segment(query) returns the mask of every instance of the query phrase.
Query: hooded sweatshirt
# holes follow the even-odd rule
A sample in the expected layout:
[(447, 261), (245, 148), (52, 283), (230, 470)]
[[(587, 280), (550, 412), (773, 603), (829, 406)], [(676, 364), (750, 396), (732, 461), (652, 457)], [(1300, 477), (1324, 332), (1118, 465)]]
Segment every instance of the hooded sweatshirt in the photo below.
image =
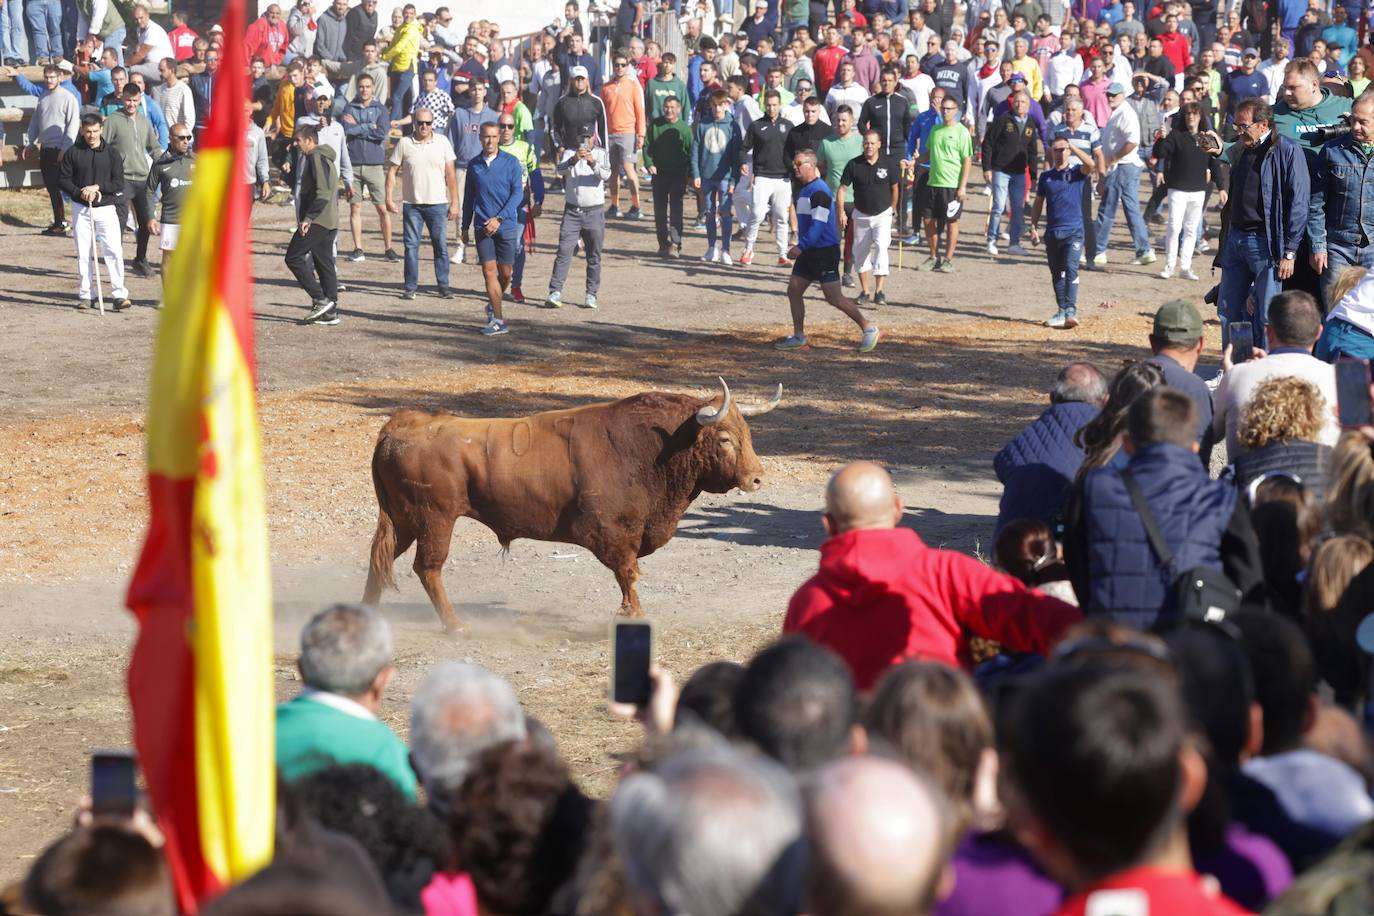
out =
[(1342, 116), (1351, 110), (1351, 99), (1333, 95), (1329, 89), (1321, 88), (1321, 101), (1315, 106), (1305, 109), (1293, 109), (1283, 100), (1274, 106), (1274, 124), (1279, 133), (1296, 141), (1302, 148), (1307, 157), (1310, 167), (1312, 162), (1321, 151), (1323, 143), (1312, 134), (1316, 129), (1337, 124)]
[(800, 587), (790, 601), (783, 628), (784, 633), (801, 633), (840, 655), (850, 667), (859, 691), (869, 691), (888, 667), (916, 657), (970, 669), (965, 631), (1000, 643), (1011, 651), (1046, 654), (1065, 629), (1082, 618), (1077, 608), (1038, 592), (964, 554), (927, 547), (913, 530), (899, 528), (851, 530), (823, 542), (819, 572)]
[(320, 142), (309, 155), (300, 158), (300, 183), (297, 198), (298, 218), (303, 221), (307, 220), (325, 229), (338, 230), (338, 175), (335, 149)]

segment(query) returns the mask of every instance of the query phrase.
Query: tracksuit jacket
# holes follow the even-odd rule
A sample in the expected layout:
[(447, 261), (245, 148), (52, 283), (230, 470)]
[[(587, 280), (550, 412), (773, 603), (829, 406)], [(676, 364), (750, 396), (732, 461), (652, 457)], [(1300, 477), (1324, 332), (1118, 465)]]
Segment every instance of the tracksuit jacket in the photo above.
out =
[(1006, 114), (993, 121), (986, 132), (982, 145), (982, 169), (1017, 175), (1029, 169), (1031, 182), (1034, 183), (1038, 174), (1037, 133), (1035, 126), (1028, 116), (1018, 125), (1014, 116)]
[(589, 91), (581, 94), (569, 93), (559, 100), (554, 109), (554, 135), (559, 145), (565, 149), (572, 149), (578, 146), (580, 128), (589, 128), (604, 146), (609, 138), (605, 106), (600, 97)]
[(785, 154), (785, 144), (787, 136), (791, 129), (791, 124), (779, 115), (777, 122), (769, 121), (766, 116), (753, 121), (744, 137), (741, 153), (741, 160), (749, 153), (753, 153), (753, 174), (758, 177), (771, 178), (784, 178), (789, 176), (791, 170)]
[(881, 155), (899, 157), (911, 123), (910, 107), (905, 97), (898, 93), (886, 94), (880, 93), (870, 97), (863, 105), (857, 121), (857, 128), (862, 133), (871, 129), (877, 131), (882, 139)]
[(347, 148), (351, 162), (355, 166), (384, 164), (386, 155), (385, 145), (389, 136), (391, 120), (388, 108), (374, 98), (370, 104), (365, 105), (355, 99), (344, 110), (344, 116), (352, 116), (357, 123), (352, 125), (340, 118), (338, 122), (342, 127), (347, 140)]

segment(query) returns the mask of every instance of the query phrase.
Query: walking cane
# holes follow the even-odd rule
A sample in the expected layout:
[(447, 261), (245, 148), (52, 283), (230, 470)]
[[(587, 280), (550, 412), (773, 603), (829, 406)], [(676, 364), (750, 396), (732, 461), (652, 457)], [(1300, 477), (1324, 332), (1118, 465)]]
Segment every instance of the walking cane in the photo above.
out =
[[(907, 206), (906, 194), (901, 194), (899, 198), (898, 229), (899, 241), (899, 248), (898, 267), (899, 271), (903, 269), (903, 263), (905, 232), (905, 225)], [(902, 186), (905, 190), (908, 171), (904, 164), (901, 169)]]
[[(94, 209), (92, 201), (87, 203), (87, 212), (91, 230), (91, 249), (99, 313), (103, 317), (105, 313), (105, 308), (103, 300), (103, 292), (100, 275), (100, 260), (99, 245), (97, 237), (97, 226), (94, 216)], [(99, 200), (101, 195), (98, 191), (95, 200)]]

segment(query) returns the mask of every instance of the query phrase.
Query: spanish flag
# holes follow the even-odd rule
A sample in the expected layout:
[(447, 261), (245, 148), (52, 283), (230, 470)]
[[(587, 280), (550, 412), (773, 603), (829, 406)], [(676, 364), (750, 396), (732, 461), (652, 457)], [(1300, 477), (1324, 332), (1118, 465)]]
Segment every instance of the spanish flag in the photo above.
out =
[[(200, 903), (267, 864), (272, 855), (275, 816), (273, 634), (264, 486), (256, 405), (249, 229), (249, 190), (244, 181), (245, 80), (235, 66), (225, 66), (214, 88), (211, 117), (200, 138), (192, 187), (184, 203), (179, 243), (164, 275), (164, 309), (157, 332), (146, 428), (150, 517), (148, 535), (126, 599), (140, 626), (128, 673), (135, 743), (155, 817), (168, 838), (166, 850), (183, 912), (196, 912)], [(223, 16), (225, 61), (242, 60), (243, 0), (229, 0)]]

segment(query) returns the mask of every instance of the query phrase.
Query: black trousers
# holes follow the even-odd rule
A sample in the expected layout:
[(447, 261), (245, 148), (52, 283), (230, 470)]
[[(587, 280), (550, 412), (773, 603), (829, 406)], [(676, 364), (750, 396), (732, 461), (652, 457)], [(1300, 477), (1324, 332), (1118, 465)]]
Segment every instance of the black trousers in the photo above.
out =
[(65, 206), (59, 183), (61, 153), (58, 149), (45, 147), (40, 150), (40, 173), (52, 207), (54, 223), (61, 223), (65, 221)]
[(140, 261), (146, 260), (149, 237), (148, 223), (153, 216), (145, 181), (125, 181), (123, 199), (116, 205), (122, 233), (125, 229), (130, 204), (132, 204), (138, 227), (136, 233), (136, 259)]
[(686, 175), (668, 175), (661, 171), (654, 178), (652, 185), (655, 224), (660, 248), (670, 245), (681, 246), (683, 233), (683, 201), (686, 184)]
[(333, 248), (337, 233), (337, 229), (328, 229), (312, 223), (307, 233), (303, 234), (298, 230), (294, 233), (286, 251), (285, 262), (302, 288), (313, 300), (326, 299), (337, 302), (338, 292), (336, 264)]

